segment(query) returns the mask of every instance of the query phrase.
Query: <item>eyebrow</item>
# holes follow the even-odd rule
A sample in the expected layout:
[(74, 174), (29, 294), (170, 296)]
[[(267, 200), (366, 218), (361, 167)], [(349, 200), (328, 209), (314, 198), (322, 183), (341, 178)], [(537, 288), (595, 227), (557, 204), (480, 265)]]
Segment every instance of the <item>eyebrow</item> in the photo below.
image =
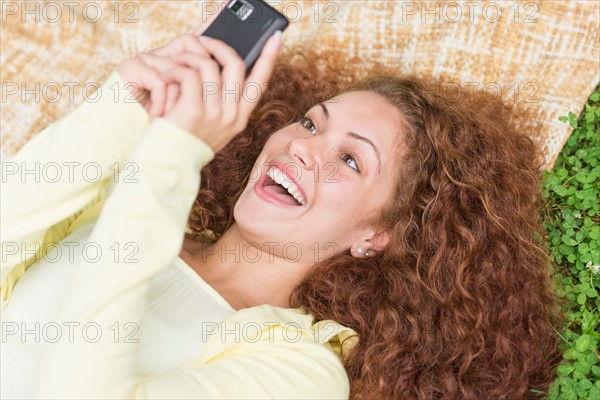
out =
[[(368, 144), (372, 147), (376, 154), (378, 161), (378, 167), (377, 172), (379, 176), (381, 173), (381, 162), (380, 153), (378, 149), (373, 142), (369, 139), (354, 132), (347, 132), (348, 137), (360, 140)], [(327, 120), (329, 117), (329, 112), (326, 106), (322, 102), (317, 105), (321, 107)]]

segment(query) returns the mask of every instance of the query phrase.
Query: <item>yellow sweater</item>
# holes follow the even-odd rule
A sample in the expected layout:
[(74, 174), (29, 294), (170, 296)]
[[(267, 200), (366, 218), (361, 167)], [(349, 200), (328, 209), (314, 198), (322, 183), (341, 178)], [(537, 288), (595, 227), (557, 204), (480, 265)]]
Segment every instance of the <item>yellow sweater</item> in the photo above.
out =
[[(300, 310), (263, 305), (239, 310), (219, 325), (224, 334), (211, 335), (194, 367), (162, 375), (138, 376), (135, 370), (136, 345), (115, 339), (111, 328), (116, 324), (139, 323), (146, 307), (146, 296), (152, 276), (173, 262), (181, 250), (188, 216), (200, 185), (200, 169), (214, 157), (214, 152), (206, 143), (160, 117), (149, 123), (147, 113), (125, 88), (115, 70), (100, 88), (97, 102), (86, 102), (30, 140), (16, 155), (3, 163), (0, 228), (2, 235), (1, 291), (2, 309), (6, 306), (16, 283), (29, 267), (56, 243), (89, 221), (96, 221), (90, 239), (102, 252), (102, 256), (87, 264), (78, 266), (73, 282), (62, 296), (56, 319), (84, 325), (90, 323), (98, 324), (104, 333), (98, 342), (61, 340), (48, 346), (43, 357), (35, 390), (36, 398), (144, 399), (149, 398), (348, 398), (348, 379), (339, 357), (340, 342), (354, 334), (351, 329), (330, 320), (314, 322), (314, 317)], [(128, 245), (136, 249), (135, 257), (126, 257)], [(246, 329), (244, 324), (263, 327), (262, 331)], [(352, 347), (354, 336), (343, 345)]]

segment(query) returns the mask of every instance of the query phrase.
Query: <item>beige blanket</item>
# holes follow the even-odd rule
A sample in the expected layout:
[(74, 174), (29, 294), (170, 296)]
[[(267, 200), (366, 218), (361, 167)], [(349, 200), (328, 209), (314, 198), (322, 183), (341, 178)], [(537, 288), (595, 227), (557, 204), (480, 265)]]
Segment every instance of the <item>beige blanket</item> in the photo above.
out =
[[(500, 97), (515, 108), (515, 123), (543, 146), (546, 156), (546, 167), (550, 168), (570, 132), (569, 126), (557, 120), (569, 111), (579, 113), (589, 95), (600, 79), (599, 2), (583, 0), (505, 1), (476, 1), (464, 2), (442, 1), (269, 1), (293, 22), (284, 35), (284, 45), (302, 42), (321, 48), (342, 48), (366, 69), (373, 59), (396, 68), (399, 74), (433, 75), (442, 77), (464, 88), (483, 89), (492, 97)], [(2, 1), (1, 51), (2, 99), (1, 129), (3, 158), (16, 153), (32, 136), (84, 101), (92, 101), (95, 90), (121, 61), (139, 51), (152, 49), (197, 26), (202, 19), (216, 11), (215, 3), (204, 1), (131, 1)], [(452, 90), (450, 85), (439, 90)]]

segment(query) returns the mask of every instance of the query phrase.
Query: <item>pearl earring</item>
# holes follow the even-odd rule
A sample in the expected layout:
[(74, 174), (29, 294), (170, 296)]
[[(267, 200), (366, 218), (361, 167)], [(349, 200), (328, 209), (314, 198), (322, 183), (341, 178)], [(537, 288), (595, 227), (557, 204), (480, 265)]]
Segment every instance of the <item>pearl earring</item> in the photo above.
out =
[(354, 250), (356, 251), (357, 255), (367, 257), (369, 256), (368, 250), (365, 250), (363, 247), (359, 246)]

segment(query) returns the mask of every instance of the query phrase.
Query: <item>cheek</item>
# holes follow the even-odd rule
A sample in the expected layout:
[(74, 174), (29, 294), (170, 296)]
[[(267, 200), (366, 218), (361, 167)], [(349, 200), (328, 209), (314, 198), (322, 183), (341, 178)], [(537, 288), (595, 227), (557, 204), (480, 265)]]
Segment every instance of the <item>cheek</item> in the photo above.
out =
[(282, 142), (286, 142), (298, 134), (297, 128), (292, 124), (278, 130), (270, 135), (269, 140), (268, 138), (267, 143), (277, 144), (281, 144)]
[(333, 210), (332, 212), (336, 214), (353, 214), (359, 209), (364, 201), (364, 189), (355, 187), (357, 185), (353, 185), (339, 177), (338, 178), (329, 182), (327, 180), (323, 180), (321, 187), (322, 188), (321, 192), (320, 201), (329, 209)]
[(277, 131), (269, 137), (269, 138), (265, 143), (262, 150), (258, 157), (258, 161), (259, 160), (265, 161), (271, 158), (275, 155), (281, 154), (286, 152), (287, 146), (291, 138), (289, 134), (287, 134), (283, 131)]

